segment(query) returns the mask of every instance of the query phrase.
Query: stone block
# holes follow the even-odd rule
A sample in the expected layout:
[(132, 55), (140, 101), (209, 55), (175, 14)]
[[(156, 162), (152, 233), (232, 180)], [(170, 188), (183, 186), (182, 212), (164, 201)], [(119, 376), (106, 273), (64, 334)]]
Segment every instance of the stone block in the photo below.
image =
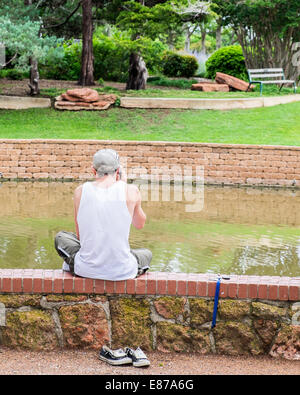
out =
[(233, 300), (221, 300), (219, 301), (218, 312), (220, 316), (220, 319), (225, 320), (241, 320), (250, 315), (250, 304), (249, 302)]
[(197, 328), (206, 323), (211, 321), (212, 319), (213, 310), (214, 302), (212, 301), (208, 301), (204, 299), (200, 299), (192, 298), (194, 299), (190, 299), (190, 321), (191, 327), (193, 327)]
[(271, 349), (270, 354), (273, 357), (281, 357), (290, 360), (300, 360), (300, 326), (291, 326), (283, 324)]
[(0, 99), (0, 109), (10, 109), (17, 110), (21, 109), (40, 108), (50, 108), (51, 106), (51, 100), (47, 98), (36, 98), (28, 97), (6, 96), (2, 96), (1, 94)]
[(143, 349), (148, 350), (152, 350), (152, 341), (150, 311), (150, 302), (144, 299), (125, 298), (123, 299), (112, 299), (110, 302), (110, 307), (112, 331), (112, 344), (114, 348), (124, 347), (126, 346), (135, 348), (139, 346)]
[(229, 86), (226, 84), (205, 83), (204, 83), (198, 83), (192, 85), (191, 90), (201, 91), (206, 92), (229, 92)]
[(107, 318), (104, 310), (101, 305), (87, 304), (76, 304), (78, 305), (62, 306), (59, 310), (59, 316), (64, 339), (65, 346), (69, 348), (81, 348), (98, 350), (103, 345), (109, 343), (109, 330)]
[(179, 298), (169, 297), (165, 296), (167, 297), (162, 297), (155, 300), (153, 304), (154, 304), (156, 311), (160, 316), (166, 319), (175, 319), (175, 320), (184, 318), (186, 314), (184, 308), (185, 308), (186, 298)]
[(230, 321), (226, 322), (217, 322), (217, 326), (213, 329), (213, 333), (215, 341), (216, 352), (219, 354), (230, 355), (260, 355), (264, 354), (264, 349), (262, 343), (255, 333), (254, 329), (249, 325), (247, 323)]
[(211, 347), (209, 335), (209, 331), (207, 329), (199, 330), (194, 330), (189, 328), (189, 327), (171, 323), (167, 322), (157, 322), (157, 350), (161, 352), (196, 352), (200, 354), (207, 354), (211, 352)]
[(59, 346), (58, 340), (55, 329), (55, 325), (51, 313), (39, 310), (32, 310), (30, 311), (23, 311), (7, 312), (6, 317), (6, 325), (2, 330), (2, 344), (9, 347), (18, 348), (22, 348), (34, 350), (52, 350), (58, 348)]
[[(249, 85), (250, 84), (242, 80), (227, 74), (219, 72), (217, 72), (216, 75), (215, 79), (218, 85), (219, 84), (226, 84), (230, 87), (236, 90), (243, 91), (247, 91)], [(250, 89), (251, 91), (251, 86)]]

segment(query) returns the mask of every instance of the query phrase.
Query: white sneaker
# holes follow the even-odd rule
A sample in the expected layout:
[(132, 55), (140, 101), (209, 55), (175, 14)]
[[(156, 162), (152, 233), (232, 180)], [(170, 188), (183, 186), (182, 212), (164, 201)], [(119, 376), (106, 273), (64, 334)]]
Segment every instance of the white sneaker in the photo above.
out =
[(135, 350), (132, 349), (128, 347), (125, 350), (126, 355), (132, 360), (133, 366), (138, 367), (145, 367), (150, 365), (150, 362), (147, 357), (144, 353), (139, 347)]
[(99, 355), (99, 359), (110, 364), (115, 366), (118, 365), (130, 364), (132, 363), (132, 359), (126, 355), (126, 354), (123, 349), (111, 350), (108, 347), (104, 346), (100, 349)]

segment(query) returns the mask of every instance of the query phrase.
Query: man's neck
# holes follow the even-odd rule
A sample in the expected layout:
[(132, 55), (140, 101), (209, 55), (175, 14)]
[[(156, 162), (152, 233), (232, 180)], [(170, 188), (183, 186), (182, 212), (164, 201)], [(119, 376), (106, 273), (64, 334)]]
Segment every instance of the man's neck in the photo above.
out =
[(101, 185), (103, 187), (108, 187), (112, 185), (116, 182), (116, 176), (107, 175), (102, 177), (98, 177), (97, 174), (94, 183), (98, 184), (96, 185)]

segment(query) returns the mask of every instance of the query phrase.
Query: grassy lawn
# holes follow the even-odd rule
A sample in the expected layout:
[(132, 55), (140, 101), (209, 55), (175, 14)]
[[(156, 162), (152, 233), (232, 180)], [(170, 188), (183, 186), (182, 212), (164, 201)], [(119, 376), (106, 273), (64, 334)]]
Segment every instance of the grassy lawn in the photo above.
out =
[(0, 110), (0, 138), (28, 138), (83, 139), (106, 139), (180, 141), (253, 144), (282, 145), (300, 145), (300, 102), (272, 107), (242, 110), (221, 111), (203, 110), (153, 110), (112, 108), (107, 111), (93, 112), (63, 112), (52, 109), (10, 110)]
[[(250, 92), (231, 91), (229, 92), (211, 92), (193, 91), (189, 89), (185, 89), (162, 87), (148, 87), (147, 89), (138, 91), (134, 90), (122, 90), (109, 86), (103, 87), (94, 87), (101, 94), (111, 93), (115, 94), (119, 97), (129, 96), (130, 97), (151, 97), (174, 98), (250, 98), (260, 97), (259, 87), (257, 85), (254, 91)], [(293, 89), (285, 86), (280, 92), (277, 86), (265, 86), (263, 90), (263, 96), (281, 96), (294, 93)], [(41, 96), (53, 98), (65, 92), (63, 89), (51, 88), (46, 89), (41, 89)]]

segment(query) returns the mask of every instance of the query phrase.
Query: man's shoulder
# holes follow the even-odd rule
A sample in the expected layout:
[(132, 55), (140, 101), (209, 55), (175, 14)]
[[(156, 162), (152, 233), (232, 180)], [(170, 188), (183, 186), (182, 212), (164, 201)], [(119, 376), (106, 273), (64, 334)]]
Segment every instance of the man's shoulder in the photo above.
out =
[(77, 186), (75, 190), (75, 192), (81, 191), (83, 187), (83, 184), (81, 184)]
[(80, 197), (82, 193), (83, 184), (80, 184), (79, 187), (78, 185), (74, 191), (74, 194), (75, 198), (78, 197)]
[(138, 200), (140, 195), (140, 192), (138, 188), (135, 184), (127, 184), (127, 196), (129, 200)]

